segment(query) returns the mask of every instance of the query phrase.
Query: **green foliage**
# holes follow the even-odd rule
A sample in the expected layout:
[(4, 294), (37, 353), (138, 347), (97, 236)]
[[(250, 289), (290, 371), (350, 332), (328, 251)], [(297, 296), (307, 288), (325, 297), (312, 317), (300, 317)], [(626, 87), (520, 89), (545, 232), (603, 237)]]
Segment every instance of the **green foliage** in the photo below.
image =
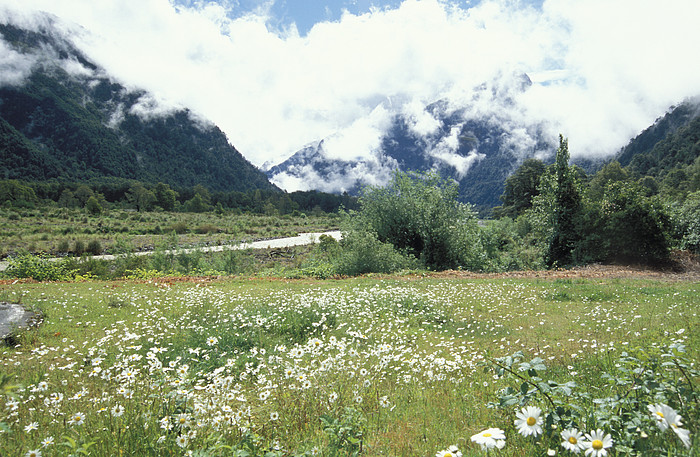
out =
[(17, 207), (31, 207), (38, 202), (37, 196), (32, 188), (27, 185), (16, 180), (6, 180), (4, 181), (0, 181), (0, 205), (9, 205)]
[(335, 273), (352, 276), (368, 273), (389, 273), (413, 267), (415, 263), (397, 251), (392, 244), (378, 240), (375, 233), (368, 231), (352, 231), (346, 233), (341, 243), (342, 251), (334, 261)]
[(470, 207), (457, 202), (458, 188), (455, 183), (445, 181), (435, 174), (396, 173), (386, 187), (370, 187), (365, 189), (359, 200), (361, 210), (355, 215), (354, 230), (373, 233), (379, 242), (391, 244), (396, 250), (419, 260), (428, 269), (439, 270), (462, 267), (475, 269), (480, 267), (483, 253), (479, 245), (479, 232), (476, 215)]
[(505, 217), (515, 218), (526, 210), (532, 206), (532, 199), (539, 194), (539, 185), (541, 176), (545, 173), (546, 167), (542, 161), (535, 159), (526, 159), (516, 171), (506, 179), (504, 187), (504, 192), (500, 197), (503, 205), (494, 209), (494, 216), (498, 218)]
[(664, 209), (657, 200), (645, 197), (643, 191), (638, 185), (624, 182), (616, 182), (607, 186), (601, 207), (604, 223), (604, 237), (607, 260), (620, 260), (656, 264), (668, 261), (669, 245), (670, 220)]
[(149, 210), (156, 200), (156, 196), (142, 184), (137, 182), (133, 184), (126, 195), (127, 201), (133, 205), (138, 212)]
[(327, 414), (320, 417), (324, 432), (329, 436), (329, 443), (323, 455), (331, 457), (342, 456), (355, 457), (360, 455), (362, 451), (362, 441), (366, 419), (362, 412), (350, 407), (346, 407), (341, 417), (337, 418)]
[(629, 172), (625, 169), (616, 161), (612, 161), (599, 170), (590, 181), (588, 185), (588, 197), (594, 201), (599, 201), (603, 198), (606, 188), (610, 183), (629, 180), (630, 176)]
[(560, 134), (560, 144), (557, 151), (555, 164), (553, 165), (550, 185), (544, 189), (553, 193), (552, 233), (548, 241), (548, 248), (546, 256), (547, 264), (551, 266), (558, 265), (566, 265), (572, 263), (572, 253), (580, 237), (577, 227), (577, 219), (580, 215), (581, 203), (580, 187), (575, 172), (568, 164), (569, 160), (568, 142)]
[(76, 271), (68, 268), (66, 263), (62, 261), (51, 261), (44, 255), (34, 255), (26, 253), (8, 259), (9, 264), (7, 268), (3, 273), (4, 277), (17, 278), (30, 278), (39, 281), (69, 281), (75, 278)]
[(492, 221), (488, 221), (482, 229), (482, 241), (486, 254), (486, 266), (483, 270), (492, 271), (532, 270), (545, 268), (541, 246), (533, 236), (529, 227), (525, 227), (528, 219), (521, 217), (516, 221), (506, 217)]
[(177, 197), (178, 193), (171, 189), (169, 185), (159, 182), (156, 186), (154, 193), (155, 197), (155, 204), (161, 208), (166, 211), (170, 211), (174, 210)]
[(689, 194), (683, 204), (674, 206), (671, 211), (674, 228), (675, 236), (681, 249), (685, 249), (700, 255), (700, 190)]
[(92, 240), (87, 244), (86, 251), (87, 252), (94, 255), (98, 255), (102, 254), (103, 250), (102, 243), (98, 240)]
[(619, 357), (608, 364), (606, 360), (599, 361), (593, 369), (603, 385), (593, 391), (603, 396), (595, 396), (574, 381), (559, 382), (543, 377), (547, 369), (541, 357), (526, 362), (522, 352), (490, 360), (485, 369), (517, 383), (516, 387), (508, 386), (500, 392), (499, 401), (490, 403), (489, 407), (512, 411), (513, 406), (539, 406), (544, 412), (542, 440), (546, 447), (556, 449), (561, 441), (559, 433), (572, 427), (582, 431), (601, 429), (612, 435), (615, 451), (620, 455), (692, 455), (692, 445), (686, 446), (682, 439), (674, 438), (671, 430), (665, 431), (657, 425), (658, 419), (650, 410), (650, 406), (662, 404), (670, 406), (683, 416), (685, 428), (696, 429), (700, 418), (700, 396), (693, 386), (700, 373), (686, 353), (683, 345), (674, 343), (667, 347), (656, 347), (622, 352)]
[(73, 253), (77, 256), (81, 256), (85, 253), (86, 249), (85, 244), (82, 240), (79, 239), (74, 241)]
[(90, 196), (85, 205), (86, 210), (91, 214), (94, 215), (98, 215), (102, 213), (103, 209), (98, 200), (95, 196)]

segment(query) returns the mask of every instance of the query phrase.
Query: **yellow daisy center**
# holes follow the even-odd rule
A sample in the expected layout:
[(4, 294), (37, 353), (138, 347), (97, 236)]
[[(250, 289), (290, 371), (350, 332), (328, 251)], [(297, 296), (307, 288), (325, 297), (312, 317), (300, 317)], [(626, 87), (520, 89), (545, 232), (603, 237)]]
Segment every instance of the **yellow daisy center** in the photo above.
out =
[(484, 433), (483, 436), (486, 437), (491, 437), (492, 435), (493, 434), (486, 432), (488, 433)]
[(659, 417), (664, 418), (664, 414), (662, 412), (658, 411), (656, 413)]
[(444, 457), (453, 457), (453, 454), (449, 452), (446, 452), (444, 455)]
[(570, 436), (568, 440), (571, 444), (576, 445), (577, 443), (577, 438), (573, 436)]
[(536, 421), (537, 420), (533, 417), (528, 417), (526, 422), (528, 426), (532, 426), (535, 425)]
[(593, 440), (591, 444), (591, 447), (596, 450), (599, 450), (603, 448), (603, 442), (600, 440)]

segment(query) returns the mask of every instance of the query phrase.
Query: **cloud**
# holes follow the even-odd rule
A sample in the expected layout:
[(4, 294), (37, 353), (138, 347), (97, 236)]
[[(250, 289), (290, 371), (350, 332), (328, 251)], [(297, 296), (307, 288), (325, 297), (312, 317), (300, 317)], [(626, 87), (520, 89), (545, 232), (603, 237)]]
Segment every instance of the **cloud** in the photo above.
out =
[(22, 85), (30, 75), (38, 61), (38, 57), (34, 55), (29, 55), (18, 53), (3, 41), (0, 41), (0, 87), (9, 85), (16, 86)]
[[(309, 142), (328, 137), (326, 152), (333, 157), (370, 156), (388, 113), (414, 113), (412, 130), (429, 134), (438, 126), (422, 108), (439, 100), (505, 121), (518, 119), (520, 125), (543, 125), (552, 139), (560, 132), (569, 137), (572, 157), (610, 155), (685, 96), (700, 94), (700, 60), (693, 58), (700, 35), (695, 19), (700, 15), (700, 6), (696, 0), (665, 2), (646, 0), (545, 0), (540, 10), (518, 0), (485, 0), (469, 9), (447, 0), (404, 0), (398, 8), (375, 8), (364, 14), (344, 13), (339, 20), (318, 23), (302, 37), (292, 26), (280, 30), (271, 14), (275, 2), (266, 1), (261, 9), (245, 15), (235, 14), (236, 2), (187, 1), (186, 6), (175, 6), (167, 0), (6, 0), (6, 10), (28, 22), (35, 11), (47, 11), (90, 32), (75, 33), (75, 26), (65, 26), (81, 49), (125, 85), (150, 91), (160, 107), (186, 106), (217, 124), (240, 151), (256, 165), (281, 162)], [(3, 48), (3, 80), (14, 81), (26, 76), (27, 63)], [(474, 90), (487, 81), (490, 89), (508, 92), (511, 103), (494, 106), (487, 95)], [(513, 74), (529, 73), (534, 84), (525, 93), (518, 92)]]

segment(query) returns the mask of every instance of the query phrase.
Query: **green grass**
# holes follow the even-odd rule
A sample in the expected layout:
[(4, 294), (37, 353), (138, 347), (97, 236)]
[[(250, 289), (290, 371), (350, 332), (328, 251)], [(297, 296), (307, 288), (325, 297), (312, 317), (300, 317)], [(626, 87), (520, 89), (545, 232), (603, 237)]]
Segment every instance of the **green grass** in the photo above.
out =
[[(310, 455), (315, 448), (323, 455), (350, 455), (360, 447), (347, 437), (361, 436), (362, 455), (431, 456), (453, 444), (466, 456), (484, 455), (469, 437), (489, 427), (505, 429), (508, 443), (499, 455), (507, 456), (546, 455), (543, 446), (518, 435), (513, 426), (514, 408), (487, 408), (488, 402), (497, 402), (504, 387), (520, 388), (519, 380), (484, 372), (483, 362), (518, 352), (545, 360), (547, 378), (578, 383), (577, 389), (596, 398), (612, 395), (619, 389), (600, 376), (613, 371), (623, 352), (644, 348), (650, 355), (665, 345), (682, 342), (692, 363), (700, 354), (698, 306), (700, 302), (699, 283), (640, 280), (467, 280), (406, 277), (402, 278), (358, 278), (343, 280), (201, 280), (186, 282), (166, 278), (150, 281), (14, 284), (0, 285), (0, 300), (23, 303), (44, 312), (44, 324), (19, 336), (19, 346), (0, 348), (0, 372), (5, 396), (0, 402), (0, 455), (22, 455), (41, 446), (41, 441), (51, 435), (57, 443), (44, 448), (43, 455), (68, 455), (89, 444), (89, 455), (183, 455), (186, 450), (206, 450), (213, 455), (264, 455), (277, 445), (284, 455)], [(688, 404), (683, 418), (697, 446), (697, 404)], [(698, 455), (669, 440), (669, 455)], [(187, 424), (161, 428), (163, 417), (187, 418)], [(85, 424), (70, 425), (75, 413), (85, 413)], [(118, 417), (110, 411), (120, 405), (125, 411)], [(187, 436), (185, 449), (176, 442)], [(38, 429), (25, 431), (35, 421)]]

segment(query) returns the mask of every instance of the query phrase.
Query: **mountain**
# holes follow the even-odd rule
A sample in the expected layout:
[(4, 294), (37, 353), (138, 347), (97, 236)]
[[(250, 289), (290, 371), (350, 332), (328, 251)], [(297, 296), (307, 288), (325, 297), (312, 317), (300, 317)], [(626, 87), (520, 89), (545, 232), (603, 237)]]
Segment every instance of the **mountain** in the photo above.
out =
[(265, 174), (250, 163), (231, 145), (220, 129), (186, 109), (169, 108), (160, 105), (153, 95), (144, 91), (128, 89), (112, 79), (60, 34), (52, 18), (46, 16), (42, 25), (30, 30), (8, 23), (0, 24), (0, 51), (4, 55), (0, 70), (0, 179), (83, 181), (116, 177), (152, 183), (162, 182), (177, 187), (189, 187), (200, 184), (214, 191), (245, 191), (253, 189), (279, 190), (267, 180)]
[(509, 75), (475, 89), (472, 102), (459, 107), (442, 100), (429, 105), (421, 112), (399, 112), (393, 114), (376, 148), (371, 153), (359, 158), (334, 157), (327, 149), (327, 144), (333, 141), (333, 136), (308, 145), (280, 164), (269, 168), (266, 172), (269, 179), (283, 187), (290, 182), (313, 183), (322, 190), (355, 193), (364, 185), (386, 183), (393, 170), (410, 171), (436, 171), (444, 178), (458, 181), (460, 200), (471, 203), (482, 210), (498, 205), (506, 177), (515, 170), (524, 159), (531, 157), (546, 159), (552, 156), (555, 148), (546, 138), (543, 126), (528, 124), (518, 118), (513, 99), (532, 84), (526, 75)]
[(690, 165), (700, 156), (700, 96), (688, 99), (670, 110), (653, 124), (636, 137), (617, 154), (616, 160), (623, 166), (627, 166), (632, 170), (642, 175), (648, 175), (658, 177), (675, 168)]

